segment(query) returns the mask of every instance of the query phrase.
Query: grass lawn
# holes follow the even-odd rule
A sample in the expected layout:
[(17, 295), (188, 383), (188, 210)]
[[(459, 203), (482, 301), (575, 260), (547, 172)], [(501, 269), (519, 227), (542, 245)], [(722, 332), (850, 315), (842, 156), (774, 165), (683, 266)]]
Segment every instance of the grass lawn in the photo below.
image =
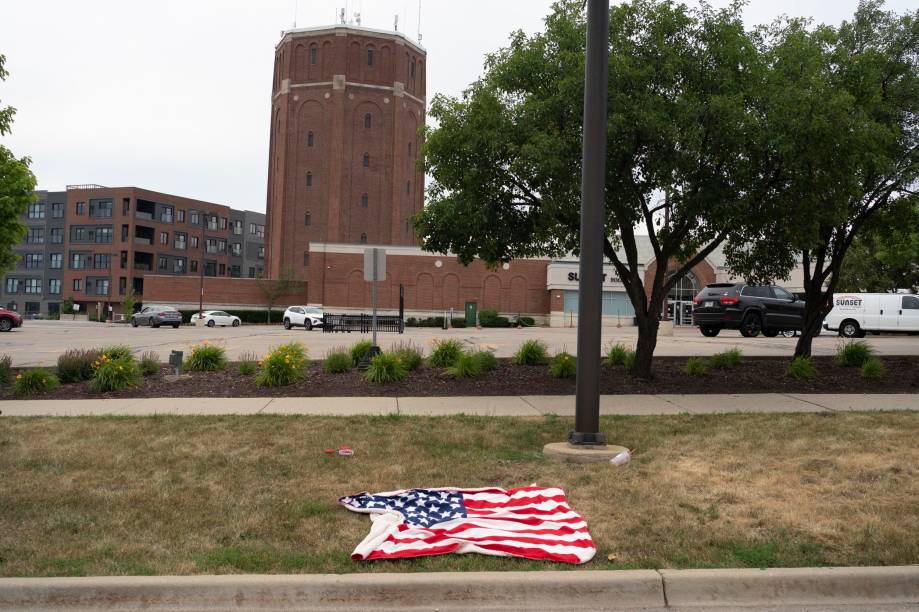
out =
[[(478, 570), (561, 569), (554, 564), (470, 555), (452, 555), (394, 562), (352, 562), (348, 554), (369, 530), (369, 518), (338, 507), (336, 497), (365, 490), (372, 492), (417, 486), (557, 485), (567, 489), (572, 506), (586, 517), (599, 551), (589, 569), (911, 564), (919, 561), (919, 415), (913, 413), (624, 417), (604, 417), (601, 426), (611, 441), (639, 449), (629, 466), (558, 464), (541, 459), (542, 444), (563, 439), (572, 421), (560, 418), (282, 417), (0, 418), (0, 576)], [(322, 448), (351, 444), (355, 457), (324, 456)]]

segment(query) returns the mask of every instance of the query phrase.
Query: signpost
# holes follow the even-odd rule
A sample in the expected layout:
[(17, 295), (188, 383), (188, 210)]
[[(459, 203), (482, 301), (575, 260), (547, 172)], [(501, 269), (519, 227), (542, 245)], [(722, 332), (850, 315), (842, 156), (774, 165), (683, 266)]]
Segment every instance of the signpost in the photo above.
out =
[(373, 357), (381, 353), (380, 349), (377, 344), (377, 282), (386, 279), (386, 252), (384, 248), (373, 247), (364, 249), (364, 281), (371, 282), (372, 294), (372, 345), (361, 361), (360, 367), (365, 369)]

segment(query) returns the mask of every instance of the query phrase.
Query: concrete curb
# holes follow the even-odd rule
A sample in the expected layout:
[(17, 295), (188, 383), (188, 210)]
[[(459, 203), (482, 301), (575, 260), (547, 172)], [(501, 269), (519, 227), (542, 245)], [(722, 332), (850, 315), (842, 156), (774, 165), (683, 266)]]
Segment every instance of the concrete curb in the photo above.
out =
[(283, 609), (320, 610), (344, 609), (405, 610), (432, 610), (509, 609), (532, 610), (586, 609), (661, 610), (672, 608), (712, 608), (875, 605), (879, 606), (919, 604), (919, 565), (898, 567), (692, 570), (563, 571), (310, 575), (248, 575), (153, 577), (19, 578), (0, 579), (0, 609), (110, 609), (143, 608), (148, 610)]

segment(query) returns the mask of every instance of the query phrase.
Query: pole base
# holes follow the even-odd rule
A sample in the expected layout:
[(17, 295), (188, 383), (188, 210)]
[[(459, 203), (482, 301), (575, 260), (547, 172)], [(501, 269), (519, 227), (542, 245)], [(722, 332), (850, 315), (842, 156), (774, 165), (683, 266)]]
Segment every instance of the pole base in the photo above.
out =
[(359, 371), (364, 371), (369, 368), (370, 362), (375, 356), (382, 354), (381, 348), (375, 345), (370, 347), (364, 355), (359, 362), (357, 367)]
[(619, 453), (629, 450), (622, 446), (612, 445), (593, 446), (573, 445), (566, 442), (545, 444), (543, 452), (546, 459), (579, 463), (602, 462), (609, 462)]
[(597, 433), (578, 432), (571, 430), (568, 435), (568, 443), (574, 446), (602, 447), (606, 445), (606, 440), (602, 433), (596, 432)]

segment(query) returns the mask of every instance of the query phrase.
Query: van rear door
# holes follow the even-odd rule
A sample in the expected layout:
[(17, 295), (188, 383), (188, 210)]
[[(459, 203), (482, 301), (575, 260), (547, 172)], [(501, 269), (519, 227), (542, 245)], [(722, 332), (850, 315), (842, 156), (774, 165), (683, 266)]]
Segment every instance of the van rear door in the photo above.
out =
[(919, 297), (912, 295), (901, 295), (901, 306), (898, 317), (898, 331), (909, 332), (919, 332)]
[(899, 315), (901, 308), (901, 296), (895, 294), (877, 295), (878, 313), (879, 313), (878, 320), (879, 323), (877, 329), (885, 331), (897, 331), (899, 324)]

